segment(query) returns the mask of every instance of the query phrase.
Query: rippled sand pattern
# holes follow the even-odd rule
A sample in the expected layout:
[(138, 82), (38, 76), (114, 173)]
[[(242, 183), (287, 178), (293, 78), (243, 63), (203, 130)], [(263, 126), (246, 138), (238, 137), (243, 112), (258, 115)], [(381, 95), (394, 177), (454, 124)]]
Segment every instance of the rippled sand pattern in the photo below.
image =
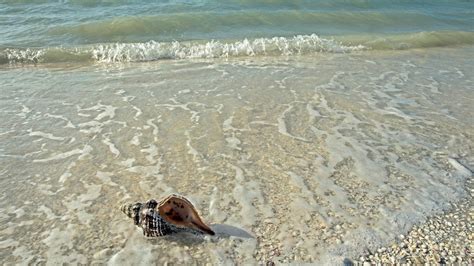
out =
[[(305, 58), (178, 62), (172, 61), (124, 65), (100, 65), (74, 68), (22, 67), (0, 70), (0, 257), (3, 263), (29, 262), (36, 263), (161, 263), (290, 262), (305, 262), (341, 260), (363, 250), (386, 242), (418, 221), (464, 195), (463, 185), (466, 178), (472, 178), (474, 126), (472, 66), (468, 55), (474, 51), (470, 48), (432, 50), (429, 54), (421, 51), (362, 54), (329, 54)], [(206, 220), (217, 228), (229, 226), (247, 231), (253, 238), (229, 237), (224, 229), (216, 238), (170, 237), (147, 239), (117, 207), (124, 201), (159, 198), (171, 192), (178, 192), (190, 198)]]

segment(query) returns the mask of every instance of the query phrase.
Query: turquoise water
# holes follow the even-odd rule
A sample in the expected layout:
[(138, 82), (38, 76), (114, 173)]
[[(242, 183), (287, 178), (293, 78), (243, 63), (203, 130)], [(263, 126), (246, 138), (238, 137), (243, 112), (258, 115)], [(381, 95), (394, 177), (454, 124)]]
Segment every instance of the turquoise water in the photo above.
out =
[[(270, 1), (91, 1), (83, 0), (54, 3), (50, 1), (3, 1), (0, 5), (0, 62), (58, 62), (99, 60), (114, 61), (146, 61), (167, 58), (216, 57), (327, 52), (345, 52), (364, 49), (401, 49), (474, 44), (474, 3), (470, 1), (287, 1), (280, 0)], [(294, 40), (295, 36), (301, 37), (304, 41)]]
[[(474, 178), (474, 42), (473, 1), (282, 1), (106, 1), (0, 1), (0, 264), (163, 265), (249, 265), (307, 263), (322, 265), (342, 265), (344, 261), (392, 243), (413, 226), (466, 196), (465, 180)], [(183, 235), (149, 239), (118, 209), (121, 203), (161, 198), (171, 193), (184, 194), (216, 233), (212, 238)]]

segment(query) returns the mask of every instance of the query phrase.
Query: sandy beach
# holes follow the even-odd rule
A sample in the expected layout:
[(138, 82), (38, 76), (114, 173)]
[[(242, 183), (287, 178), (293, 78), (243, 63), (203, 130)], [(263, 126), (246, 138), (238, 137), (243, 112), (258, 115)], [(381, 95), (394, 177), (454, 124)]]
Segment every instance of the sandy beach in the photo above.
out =
[(461, 201), (451, 204), (448, 210), (434, 216), (429, 217), (423, 222), (413, 227), (406, 235), (402, 234), (391, 244), (385, 247), (381, 247), (375, 250), (366, 250), (360, 257), (353, 260), (346, 260), (346, 264), (352, 265), (357, 264), (413, 264), (417, 265), (421, 264), (472, 265), (474, 262), (474, 230), (473, 226), (474, 222), (474, 182), (471, 176), (467, 181), (467, 186), (468, 196)]
[[(472, 47), (460, 48), (444, 48), (428, 52), (421, 50), (376, 53), (330, 54), (307, 58), (266, 58), (243, 60), (148, 63), (118, 66), (88, 66), (73, 68), (14, 68), (0, 72), (3, 84), (2, 109), (3, 132), (0, 136), (2, 151), (2, 257), (5, 263), (35, 263), (52, 262), (128, 264), (138, 260), (148, 263), (199, 263), (224, 264), (236, 262), (241, 264), (306, 262), (332, 263), (361, 257), (376, 261), (364, 252), (388, 245), (427, 218), (446, 210), (467, 196), (466, 181), (471, 179), (473, 136), (472, 81), (466, 77), (473, 68), (467, 54), (472, 53)], [(122, 202), (160, 198), (171, 192), (186, 195), (200, 211), (205, 220), (218, 229), (217, 237), (178, 237), (147, 239), (118, 208)], [(453, 256), (467, 262), (467, 255), (458, 251), (465, 239), (452, 235)], [(417, 238), (407, 234), (408, 248), (393, 249), (395, 255), (410, 249)], [(450, 222), (457, 225), (470, 220), (449, 218)], [(414, 255), (395, 259), (400, 262), (415, 260)]]
[[(458, 0), (420, 1), (357, 1), (327, 0), (217, 1), (85, 0), (63, 1), (0, 1), (0, 265), (161, 265), (167, 264), (190, 265), (366, 265), (473, 264), (474, 74), (473, 2)], [(156, 226), (163, 215), (175, 215), (167, 209), (150, 220), (123, 213), (123, 203), (159, 200), (173, 193), (182, 194), (199, 212), (209, 236), (192, 231), (155, 236), (146, 238), (139, 226)], [(183, 217), (173, 221), (186, 225)]]

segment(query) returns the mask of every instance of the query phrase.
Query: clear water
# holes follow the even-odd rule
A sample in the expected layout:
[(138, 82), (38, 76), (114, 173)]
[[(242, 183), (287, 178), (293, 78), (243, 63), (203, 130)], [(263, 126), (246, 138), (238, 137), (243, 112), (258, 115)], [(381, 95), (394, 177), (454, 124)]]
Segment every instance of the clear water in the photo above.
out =
[[(311, 53), (323, 51), (347, 51), (340, 46), (362, 49), (403, 49), (419, 47), (433, 47), (474, 43), (474, 4), (470, 1), (405, 1), (400, 2), (394, 1), (278, 1), (66, 1), (59, 3), (44, 1), (3, 1), (0, 6), (0, 63), (23, 62), (59, 62), (104, 60), (104, 53), (108, 61), (145, 61), (183, 57), (179, 50), (184, 46), (189, 50), (185, 57), (219, 57), (256, 55), (266, 55), (265, 48), (273, 54), (286, 54), (283, 46), (288, 45), (293, 53)], [(286, 41), (298, 35), (306, 37), (316, 35), (320, 38), (316, 41), (306, 43)], [(230, 46), (231, 53), (220, 52), (214, 42)], [(124, 50), (109, 44), (128, 44), (128, 49)], [(329, 45), (321, 45), (319, 39), (333, 42)], [(129, 53), (143, 55), (140, 57), (126, 57)], [(248, 45), (245, 40), (255, 41), (259, 40), (256, 44)], [(261, 50), (253, 54), (249, 50)], [(114, 54), (113, 59), (107, 54)]]
[[(271, 1), (164, 1), (160, 3), (137, 1), (1, 1), (0, 11), (0, 261), (5, 264), (27, 263), (138, 264), (176, 263), (249, 264), (272, 262), (302, 262), (341, 263), (366, 249), (386, 244), (411, 226), (465, 196), (464, 183), (474, 168), (474, 124), (473, 3), (469, 1), (402, 1)], [(118, 208), (125, 201), (157, 199), (175, 191), (189, 198), (218, 235), (214, 237), (179, 236), (147, 239)]]

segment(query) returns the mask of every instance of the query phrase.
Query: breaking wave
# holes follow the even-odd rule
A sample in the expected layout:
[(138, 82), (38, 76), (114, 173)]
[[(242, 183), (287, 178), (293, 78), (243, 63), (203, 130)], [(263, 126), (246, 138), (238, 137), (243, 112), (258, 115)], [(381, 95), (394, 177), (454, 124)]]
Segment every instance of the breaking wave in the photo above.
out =
[(321, 52), (342, 53), (365, 49), (361, 45), (351, 46), (346, 46), (337, 41), (321, 38), (314, 34), (312, 35), (299, 35), (291, 38), (279, 37), (269, 38), (247, 39), (229, 42), (217, 41), (197, 42), (158, 42), (152, 41), (141, 43), (125, 43), (101, 44), (71, 48), (64, 48), (60, 47), (41, 49), (6, 49), (0, 52), (0, 63), (49, 63), (79, 61), (79, 62), (92, 61), (111, 63), (116, 62), (136, 62), (153, 61), (167, 59), (221, 58), (255, 56), (284, 56), (309, 54)]
[(389, 49), (398, 50), (416, 48), (425, 48), (458, 45), (474, 44), (474, 32), (422, 32), (417, 33), (383, 36), (360, 35), (356, 36), (341, 36), (330, 39), (322, 38), (315, 34), (309, 35), (299, 35), (292, 37), (282, 37), (247, 39), (232, 41), (188, 41), (160, 42), (152, 41), (140, 43), (122, 43), (87, 45), (69, 48), (65, 47), (35, 48), (6, 48), (0, 51), (0, 64), (17, 64), (93, 62), (113, 63), (118, 62), (141, 62), (171, 59), (175, 60), (182, 59), (249, 57), (254, 56), (278, 56), (309, 55), (319, 53), (347, 53), (366, 50), (385, 50)]

